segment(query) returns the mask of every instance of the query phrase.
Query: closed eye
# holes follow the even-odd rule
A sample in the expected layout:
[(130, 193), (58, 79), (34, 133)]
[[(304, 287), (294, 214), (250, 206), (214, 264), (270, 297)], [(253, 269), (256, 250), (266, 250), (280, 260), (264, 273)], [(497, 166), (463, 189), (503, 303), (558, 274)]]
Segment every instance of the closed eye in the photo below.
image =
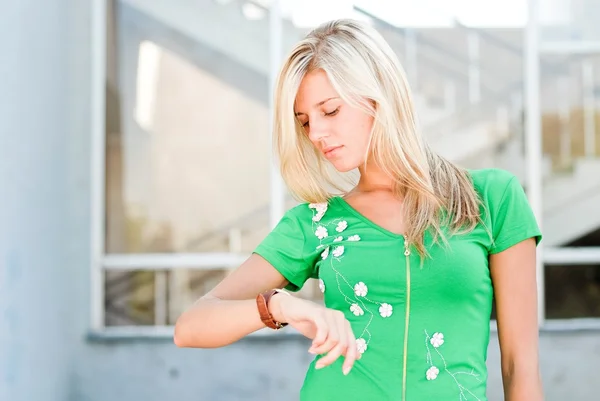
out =
[(327, 116), (333, 116), (337, 114), (339, 112), (340, 108), (339, 106), (338, 108), (337, 108), (331, 112), (327, 113), (324, 114)]
[[(325, 116), (334, 116), (339, 113), (340, 107), (339, 107), (334, 110), (328, 113), (324, 113)], [(309, 127), (309, 121), (308, 121), (304, 123), (301, 123), (302, 127), (305, 128)]]

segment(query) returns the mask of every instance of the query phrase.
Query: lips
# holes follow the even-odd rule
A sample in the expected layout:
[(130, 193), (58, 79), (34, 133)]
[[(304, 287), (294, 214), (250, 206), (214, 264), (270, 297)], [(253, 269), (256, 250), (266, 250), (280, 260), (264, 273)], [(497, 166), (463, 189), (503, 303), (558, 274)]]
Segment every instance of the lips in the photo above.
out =
[(322, 151), (325, 157), (329, 157), (334, 155), (338, 149), (341, 149), (343, 145), (339, 145), (335, 146), (329, 146), (322, 149)]

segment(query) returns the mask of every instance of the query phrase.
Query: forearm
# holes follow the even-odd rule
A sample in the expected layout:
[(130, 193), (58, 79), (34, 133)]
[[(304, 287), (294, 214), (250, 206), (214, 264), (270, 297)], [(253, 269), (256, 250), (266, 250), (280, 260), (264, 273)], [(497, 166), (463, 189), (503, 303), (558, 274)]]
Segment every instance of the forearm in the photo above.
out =
[(225, 346), (235, 342), (247, 335), (265, 326), (260, 319), (255, 299), (245, 300), (222, 300), (214, 299), (201, 299), (191, 308), (180, 316), (176, 323), (174, 339), (175, 344), (180, 347), (213, 348)]
[(503, 371), (503, 380), (505, 396), (505, 401), (543, 401), (543, 395), (542, 384), (539, 372), (537, 368), (523, 369), (513, 369), (515, 368)]

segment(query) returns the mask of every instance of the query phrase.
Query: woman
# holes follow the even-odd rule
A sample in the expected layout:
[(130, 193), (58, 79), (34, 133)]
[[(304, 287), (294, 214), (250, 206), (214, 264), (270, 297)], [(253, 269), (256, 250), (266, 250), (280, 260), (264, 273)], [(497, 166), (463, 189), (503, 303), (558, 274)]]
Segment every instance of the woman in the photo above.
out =
[[(337, 20), (316, 28), (291, 51), (281, 70), (276, 91), (274, 135), (283, 178), (293, 193), (306, 202), (290, 210), (244, 263), (179, 318), (175, 330), (175, 343), (183, 347), (222, 347), (266, 326), (277, 329), (289, 324), (313, 341), (309, 351), (315, 355), (302, 387), (301, 399), (310, 401), (355, 400), (486, 400), (486, 363), (492, 299), (495, 295), (505, 394), (507, 401), (542, 400), (538, 363), (538, 335), (536, 305), (535, 247), (542, 237), (523, 191), (515, 176), (501, 170), (463, 170), (433, 153), (420, 138), (409, 90), (399, 61), (381, 36), (368, 25), (349, 20)], [(296, 291), (310, 278), (318, 278), (325, 306), (291, 296), (280, 288)], [(339, 182), (329, 167), (341, 173), (357, 170), (361, 175), (352, 191), (331, 193)]]

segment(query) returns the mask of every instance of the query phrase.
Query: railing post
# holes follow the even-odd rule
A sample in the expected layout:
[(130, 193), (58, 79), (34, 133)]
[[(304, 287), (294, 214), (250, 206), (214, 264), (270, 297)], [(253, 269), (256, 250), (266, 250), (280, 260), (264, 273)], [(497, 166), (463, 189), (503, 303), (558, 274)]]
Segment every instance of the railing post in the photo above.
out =
[(562, 167), (566, 167), (570, 165), (572, 156), (571, 145), (571, 131), (569, 125), (570, 120), (571, 106), (569, 86), (569, 80), (565, 77), (557, 79), (557, 98), (559, 101), (559, 111), (558, 109), (560, 132), (560, 159)]
[[(539, 92), (540, 88), (539, 18), (539, 0), (528, 0), (528, 17), (525, 32), (524, 54), (525, 100), (525, 110), (527, 110), (525, 124), (526, 155), (527, 171), (527, 192), (530, 204), (540, 227), (543, 227), (542, 176), (541, 117), (540, 96)], [(537, 247), (537, 262), (536, 266), (538, 293), (538, 324), (543, 325), (545, 318), (544, 270), (542, 249), (544, 245)]]
[[(269, 105), (270, 131), (272, 136), (274, 133), (273, 119), (274, 103), (274, 96), (277, 74), (280, 68), (280, 64), (282, 60), (282, 41), (283, 31), (282, 16), (280, 0), (274, 0), (270, 8), (269, 21), (269, 52), (270, 56), (269, 75)], [(273, 155), (270, 164), (270, 217), (269, 224), (271, 228), (275, 227), (285, 212), (285, 191), (284, 184), (278, 169), (278, 161), (273, 153), (272, 146), (269, 153)]]
[(595, 144), (596, 137), (595, 116), (596, 112), (595, 108), (594, 79), (593, 63), (589, 60), (582, 60), (582, 83), (584, 112), (584, 151), (586, 157), (593, 157), (595, 154)]
[(467, 35), (468, 53), (469, 62), (468, 71), (469, 100), (471, 104), (478, 103), (481, 98), (480, 76), (479, 43), (479, 36), (477, 32), (469, 30)]
[(405, 55), (407, 62), (407, 74), (410, 85), (412, 90), (415, 91), (417, 90), (418, 81), (417, 52), (417, 46), (416, 33), (413, 28), (405, 28)]

